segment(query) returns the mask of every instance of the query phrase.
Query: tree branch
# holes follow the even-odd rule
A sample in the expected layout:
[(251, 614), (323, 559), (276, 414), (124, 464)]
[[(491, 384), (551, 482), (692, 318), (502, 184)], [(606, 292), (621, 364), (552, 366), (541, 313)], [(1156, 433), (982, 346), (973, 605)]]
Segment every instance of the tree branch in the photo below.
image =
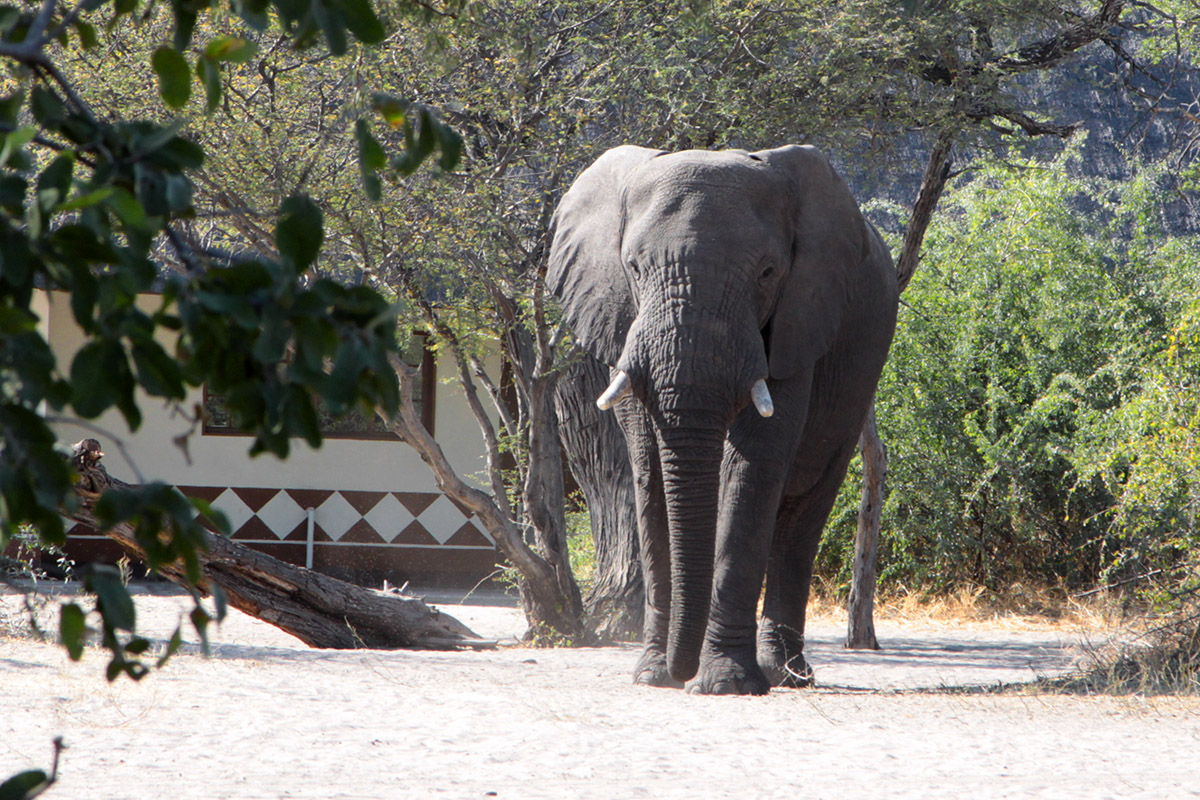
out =
[(905, 237), (897, 264), (898, 285), (901, 292), (907, 287), (919, 263), (923, 240), (949, 175), (951, 149), (957, 136), (957, 129), (948, 126), (939, 133), (929, 157), (921, 186), (905, 231)]
[(1053, 65), (1085, 46), (1105, 37), (1110, 29), (1118, 23), (1125, 6), (1125, 0), (1104, 0), (1096, 14), (1049, 38), (1024, 46), (1009, 54), (1000, 56), (989, 65), (1007, 73), (1016, 73), (1044, 69)]

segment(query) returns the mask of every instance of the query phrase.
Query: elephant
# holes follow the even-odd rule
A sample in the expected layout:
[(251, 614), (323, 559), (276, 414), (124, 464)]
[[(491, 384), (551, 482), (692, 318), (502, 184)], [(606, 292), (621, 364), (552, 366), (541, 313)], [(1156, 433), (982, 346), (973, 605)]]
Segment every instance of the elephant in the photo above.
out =
[(546, 280), (580, 346), (611, 368), (612, 382), (595, 402), (614, 409), (629, 446), (646, 598), (642, 652), (634, 671), (634, 682), (704, 694), (766, 694), (772, 686), (811, 686), (813, 674), (803, 654), (805, 613), (818, 541), (848, 467), (891, 344), (899, 300), (891, 254), (825, 156), (814, 147), (792, 145), (756, 152), (740, 150), (668, 152), (627, 145), (608, 150), (576, 178), (553, 214)]

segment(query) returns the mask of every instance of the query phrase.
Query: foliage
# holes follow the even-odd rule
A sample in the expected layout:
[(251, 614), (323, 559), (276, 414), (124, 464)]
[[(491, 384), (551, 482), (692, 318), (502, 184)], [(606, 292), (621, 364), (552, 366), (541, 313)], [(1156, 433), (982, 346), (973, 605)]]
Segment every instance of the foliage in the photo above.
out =
[[(315, 397), (337, 412), (359, 405), (396, 410), (399, 390), (387, 358), (396, 348), (395, 311), (379, 293), (312, 276), (324, 240), (324, 213), (301, 191), (280, 197), (266, 252), (238, 258), (211, 252), (183, 238), (180, 223), (196, 215), (194, 173), (204, 167), (206, 150), (182, 134), (184, 121), (160, 114), (97, 113), (85, 89), (60, 68), (71, 50), (112, 54), (102, 42), (136, 20), (152, 18), (157, 5), (128, 0), (47, 3), (0, 8), (0, 56), (9, 71), (0, 108), (0, 467), (0, 547), (23, 525), (32, 525), (48, 546), (64, 542), (61, 514), (78, 508), (73, 473), (49, 425), (63, 419), (91, 420), (112, 407), (118, 409), (132, 430), (141, 424), (139, 404), (147, 396), (180, 403), (187, 387), (205, 384), (227, 395), (235, 423), (254, 435), (252, 451), (287, 455), (291, 437), (319, 444)], [(221, 104), (225, 70), (255, 55), (254, 37), (276, 25), (281, 43), (343, 54), (352, 41), (380, 42), (386, 29), (366, 0), (235, 3), (230, 15), (203, 1), (172, 4), (149, 62), (163, 101), (174, 109), (187, 104), (193, 82), (201, 84), (209, 111)], [(180, 560), (192, 582), (201, 579), (195, 554), (205, 535), (196, 512), (221, 520), (205, 504), (187, 500), (160, 482), (146, 482), (136, 489), (107, 493), (96, 501), (96, 513), (105, 525), (131, 523), (152, 568)], [(110, 675), (142, 676), (149, 642), (135, 635), (132, 603), (118, 577), (95, 570), (84, 581), (98, 601), (102, 644), (111, 652)], [(393, 166), (403, 172), (440, 149), (444, 168), (453, 166), (458, 140), (426, 112), (381, 100), (374, 107), (406, 136)], [(60, 371), (32, 305), (38, 290), (61, 290), (86, 339), (66, 371)], [(71, 656), (79, 657), (87, 626), (78, 606), (67, 606), (60, 627)], [(161, 305), (147, 312), (135, 302), (139, 294), (161, 287)], [(358, 140), (372, 152), (372, 169), (386, 168), (367, 133)], [(171, 251), (178, 271), (164, 278), (159, 257)], [(210, 615), (198, 603), (191, 619), (201, 633)], [(207, 21), (217, 19), (241, 33), (210, 32)], [(426, 4), (406, 3), (396, 9), (426, 14)]]
[[(929, 232), (923, 264), (905, 298), (897, 335), (878, 396), (879, 419), (889, 450), (889, 497), (885, 506), (881, 560), (885, 582), (941, 588), (965, 581), (998, 590), (1017, 581), (1078, 586), (1092, 583), (1129, 553), (1131, 540), (1110, 524), (1114, 500), (1125, 489), (1121, 481), (1099, 480), (1099, 443), (1132, 412), (1148, 389), (1147, 365), (1177, 363), (1180, 346), (1167, 336), (1200, 275), (1195, 241), (1167, 235), (1159, 221), (1161, 172), (1140, 167), (1129, 181), (1117, 183), (1079, 177), (1077, 147), (1051, 161), (988, 166), (955, 184), (942, 201), (944, 210)], [(858, 500), (850, 481), (841, 501), (836, 532), (822, 550), (822, 569), (827, 576), (844, 569), (852, 529), (847, 519)], [(1147, 455), (1161, 445), (1139, 442)], [(1107, 464), (1131, 463), (1114, 453)]]
[[(1173, 316), (1156, 352), (1148, 355), (1138, 372), (1138, 382), (1128, 398), (1107, 417), (1093, 419), (1086, 433), (1089, 440), (1077, 459), (1079, 469), (1098, 477), (1116, 499), (1110, 515), (1112, 529), (1118, 538), (1119, 549), (1114, 555), (1110, 580), (1122, 580), (1164, 570), (1182, 570), (1181, 583), (1194, 576), (1194, 557), (1200, 547), (1197, 513), (1200, 508), (1200, 451), (1194, 438), (1200, 418), (1200, 335), (1196, 330), (1200, 308), (1195, 300), (1195, 286), (1180, 288), (1186, 301), (1178, 314)], [(1181, 262), (1196, 258), (1180, 244), (1173, 257)]]
[(568, 499), (568, 510), (566, 514), (567, 531), (570, 547), (570, 560), (572, 572), (580, 583), (582, 591), (587, 592), (595, 579), (596, 559), (595, 543), (592, 538), (590, 514), (584, 502), (581, 492), (577, 492)]
[(64, 747), (61, 736), (53, 739), (54, 753), (52, 766), (49, 774), (39, 769), (28, 770), (14, 775), (0, 783), (0, 800), (30, 800), (40, 795), (57, 782), (58, 774), (59, 758)]

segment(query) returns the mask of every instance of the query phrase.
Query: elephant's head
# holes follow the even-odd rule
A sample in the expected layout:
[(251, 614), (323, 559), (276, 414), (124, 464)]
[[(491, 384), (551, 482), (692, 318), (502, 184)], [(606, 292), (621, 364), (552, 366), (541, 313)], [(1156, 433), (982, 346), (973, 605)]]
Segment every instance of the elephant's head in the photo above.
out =
[(580, 175), (556, 211), (548, 279), (581, 346), (619, 372), (598, 402), (604, 407), (630, 392), (649, 410), (657, 436), (670, 531), (672, 605), (667, 664), (673, 676), (683, 681), (695, 674), (710, 603), (720, 467), (726, 434), (734, 417), (752, 401), (764, 417), (773, 411), (766, 378), (783, 381), (810, 369), (827, 351), (838, 332), (852, 271), (869, 249), (867, 228), (848, 189), (817, 149), (793, 146), (755, 153), (689, 151), (672, 154), (629, 146), (611, 149)]

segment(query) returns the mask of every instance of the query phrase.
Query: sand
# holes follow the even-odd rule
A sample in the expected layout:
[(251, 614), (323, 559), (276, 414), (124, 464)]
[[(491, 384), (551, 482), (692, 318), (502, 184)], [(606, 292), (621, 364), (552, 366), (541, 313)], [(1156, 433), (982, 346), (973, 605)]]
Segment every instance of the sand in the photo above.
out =
[[(509, 645), (488, 652), (325, 651), (308, 648), (287, 634), (235, 611), (215, 635), (211, 658), (193, 646), (140, 683), (103, 681), (104, 656), (94, 649), (76, 664), (58, 647), (13, 634), (21, 600), (11, 594), (0, 598), (9, 633), (0, 635), (0, 776), (49, 763), (52, 737), (65, 738), (59, 779), (46, 798), (803, 798), (944, 797), (1165, 798), (1200, 797), (1200, 700), (1195, 698), (1077, 697), (1022, 693), (988, 694), (935, 691), (942, 687), (1018, 681), (1069, 670), (1083, 641), (1104, 635), (1098, 631), (1004, 630), (975, 625), (916, 626), (880, 621), (881, 652), (844, 651), (842, 627), (820, 622), (809, 634), (809, 649), (820, 687), (814, 690), (776, 690), (764, 698), (691, 697), (679, 691), (634, 687), (628, 678), (637, 653), (633, 647), (537, 650)], [(438, 604), (485, 635), (511, 641), (524, 630), (519, 612), (505, 606)], [(162, 588), (137, 593), (139, 625), (164, 638), (191, 601)]]

